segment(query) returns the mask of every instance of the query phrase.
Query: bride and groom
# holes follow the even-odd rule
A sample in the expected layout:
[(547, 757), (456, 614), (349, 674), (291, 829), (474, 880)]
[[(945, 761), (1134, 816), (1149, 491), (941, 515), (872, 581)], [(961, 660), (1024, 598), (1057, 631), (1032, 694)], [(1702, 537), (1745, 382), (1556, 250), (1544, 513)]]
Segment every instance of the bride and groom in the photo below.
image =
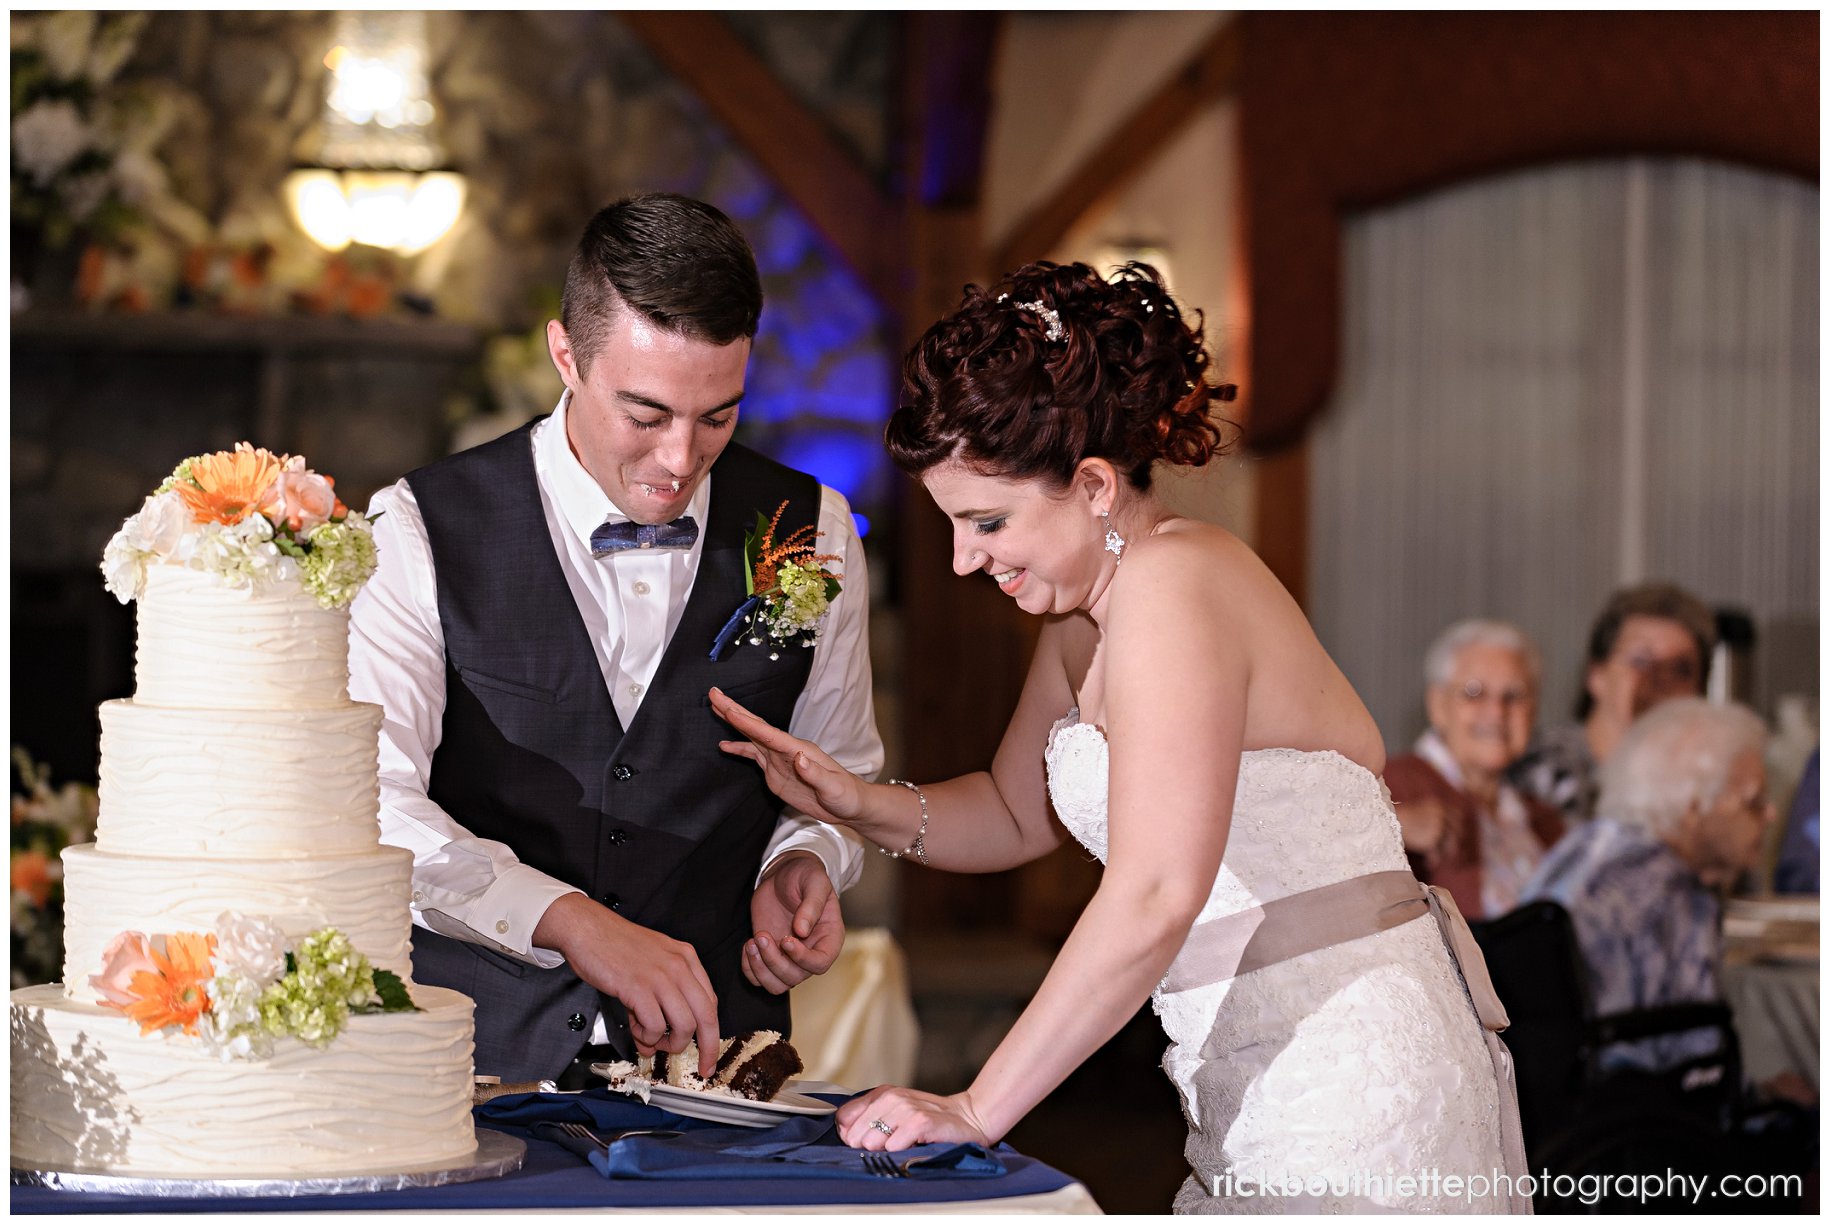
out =
[[(1245, 545), (1220, 528), (1173, 515), (1150, 489), (1156, 463), (1201, 465), (1222, 449), (1204, 348), (1152, 269), (1135, 264), (1108, 281), (1082, 266), (1026, 266), (931, 327), (909, 356), (887, 444), (952, 522), (956, 573), (984, 572), (1045, 627), (1021, 699), (990, 771), (942, 782), (868, 784), (883, 758), (870, 716), (863, 557), (841, 496), (729, 442), (762, 295), (747, 244), (720, 212), (674, 195), (620, 201), (594, 218), (567, 275), (564, 310), (548, 341), (568, 390), (550, 419), (412, 474), (378, 496), (381, 572), (352, 612), (352, 693), (383, 706), (383, 840), (414, 849), (415, 976), (477, 998), (478, 1070), (516, 1079), (569, 1075), (612, 1050), (679, 1048), (743, 1028), (786, 1028), (786, 989), (831, 965), (843, 933), (835, 894), (855, 878), (863, 844), (942, 870), (996, 871), (1038, 858), (1072, 835), (1106, 863), (1103, 880), (1035, 998), (968, 1090), (948, 1097), (880, 1086), (839, 1111), (846, 1143), (889, 1150), (933, 1140), (996, 1141), (1151, 998), (1172, 1042), (1164, 1061), (1191, 1126), (1179, 1211), (1233, 1211), (1229, 1178), (1317, 1193), (1251, 1207), (1493, 1210), (1524, 1206), (1517, 1198), (1362, 1193), (1363, 1182), (1433, 1170), (1485, 1178), (1523, 1171), (1503, 1052), (1487, 1026), (1504, 1023), (1457, 920), (1411, 880), (1383, 784), (1380, 733), (1288, 595)], [(798, 562), (795, 589), (825, 620), (752, 621), (734, 651), (725, 630), (759, 578), (785, 592)], [(788, 548), (817, 531), (819, 557)]]

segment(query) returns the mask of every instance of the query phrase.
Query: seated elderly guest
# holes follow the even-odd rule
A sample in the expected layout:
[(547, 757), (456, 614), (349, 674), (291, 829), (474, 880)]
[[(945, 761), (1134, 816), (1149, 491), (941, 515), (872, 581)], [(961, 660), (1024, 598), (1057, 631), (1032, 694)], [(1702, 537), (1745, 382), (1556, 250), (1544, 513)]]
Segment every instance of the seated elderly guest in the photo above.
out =
[[(1674, 1003), (1719, 999), (1720, 893), (1755, 861), (1773, 808), (1767, 798), (1763, 723), (1744, 707), (1684, 698), (1664, 703), (1633, 724), (1604, 769), (1597, 816), (1553, 848), (1526, 890), (1527, 899), (1549, 898), (1571, 914), (1597, 1015)], [(1604, 1064), (1658, 1070), (1716, 1050), (1715, 1035), (1695, 1032), (1615, 1048), (1603, 1053)]]
[(1526, 748), (1535, 716), (1540, 667), (1537, 649), (1520, 629), (1504, 622), (1467, 619), (1442, 631), (1425, 656), (1426, 704), (1430, 727), (1417, 741), (1413, 752), (1388, 761), (1385, 773), (1413, 868), (1420, 880), (1448, 889), (1467, 918), (1493, 917), (1513, 909), (1547, 849), (1561, 837), (1564, 823), (1555, 808), (1522, 794), (1505, 781), (1504, 773)]
[(1584, 822), (1593, 815), (1601, 768), (1634, 720), (1663, 700), (1703, 694), (1716, 637), (1714, 616), (1708, 606), (1683, 589), (1672, 584), (1652, 583), (1616, 591), (1590, 630), (1582, 688), (1577, 701), (1574, 722), (1546, 728), (1531, 749), (1509, 770), (1510, 779), (1523, 791), (1559, 808), (1568, 823)]

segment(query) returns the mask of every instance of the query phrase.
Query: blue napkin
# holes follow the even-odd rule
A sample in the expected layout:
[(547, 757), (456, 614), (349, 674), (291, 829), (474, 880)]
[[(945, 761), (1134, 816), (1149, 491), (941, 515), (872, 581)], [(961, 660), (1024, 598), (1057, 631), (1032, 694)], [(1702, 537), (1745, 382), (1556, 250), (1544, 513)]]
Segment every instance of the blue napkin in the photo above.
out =
[[(474, 1109), (478, 1123), (529, 1128), (540, 1122), (579, 1122), (601, 1131), (641, 1127), (675, 1127), (685, 1134), (672, 1138), (630, 1137), (590, 1156), (591, 1165), (608, 1178), (669, 1180), (783, 1178), (843, 1179), (874, 1178), (863, 1166), (861, 1152), (840, 1142), (833, 1117), (795, 1117), (767, 1130), (731, 1127), (684, 1117), (605, 1089), (573, 1094), (531, 1094), (502, 1096)], [(988, 1178), (1007, 1173), (1006, 1156), (1025, 1162), (1001, 1144), (995, 1152), (976, 1144), (928, 1144), (893, 1153), (898, 1163), (914, 1161), (908, 1172), (910, 1179)], [(848, 1099), (831, 1095), (817, 1095), (836, 1104)]]
[[(672, 1139), (633, 1137), (612, 1144), (606, 1154), (591, 1156), (592, 1165), (607, 1177), (657, 1179), (722, 1179), (783, 1178), (848, 1179), (877, 1177), (864, 1168), (861, 1151), (841, 1143), (832, 1117), (798, 1117), (763, 1131), (748, 1129), (713, 1129), (693, 1131)], [(994, 1178), (1007, 1172), (1002, 1158), (982, 1146), (970, 1143), (917, 1145), (892, 1155), (898, 1163), (909, 1162), (908, 1178)]]

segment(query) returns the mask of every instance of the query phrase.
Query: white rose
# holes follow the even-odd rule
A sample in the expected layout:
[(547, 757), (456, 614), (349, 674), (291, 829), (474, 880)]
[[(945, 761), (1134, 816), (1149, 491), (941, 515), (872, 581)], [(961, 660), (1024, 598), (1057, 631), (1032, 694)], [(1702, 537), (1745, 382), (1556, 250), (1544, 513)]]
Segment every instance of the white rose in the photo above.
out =
[(30, 176), (36, 186), (45, 187), (89, 147), (91, 136), (88, 128), (76, 106), (68, 100), (39, 101), (16, 117), (11, 124), (13, 158), (16, 164)]
[(127, 521), (124, 527), (136, 548), (163, 557), (172, 557), (178, 550), (179, 543), (192, 521), (192, 515), (176, 490), (147, 496), (140, 512)]
[(130, 520), (115, 535), (106, 546), (102, 563), (106, 589), (123, 604), (129, 603), (139, 595), (145, 580), (147, 554), (133, 544), (129, 534), (134, 520)]
[(215, 963), (219, 975), (238, 974), (252, 984), (263, 986), (277, 980), (284, 974), (288, 941), (284, 933), (267, 919), (226, 912), (218, 918), (216, 926), (217, 945)]

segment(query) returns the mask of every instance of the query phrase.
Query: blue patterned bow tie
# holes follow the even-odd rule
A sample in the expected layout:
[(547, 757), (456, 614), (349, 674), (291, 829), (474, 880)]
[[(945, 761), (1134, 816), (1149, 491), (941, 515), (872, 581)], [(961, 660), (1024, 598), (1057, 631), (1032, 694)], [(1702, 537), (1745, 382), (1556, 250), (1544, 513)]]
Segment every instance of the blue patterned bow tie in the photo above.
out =
[(629, 549), (684, 549), (692, 546), (698, 537), (698, 525), (690, 514), (665, 524), (640, 524), (630, 521), (603, 524), (593, 531), (590, 542), (594, 559)]

